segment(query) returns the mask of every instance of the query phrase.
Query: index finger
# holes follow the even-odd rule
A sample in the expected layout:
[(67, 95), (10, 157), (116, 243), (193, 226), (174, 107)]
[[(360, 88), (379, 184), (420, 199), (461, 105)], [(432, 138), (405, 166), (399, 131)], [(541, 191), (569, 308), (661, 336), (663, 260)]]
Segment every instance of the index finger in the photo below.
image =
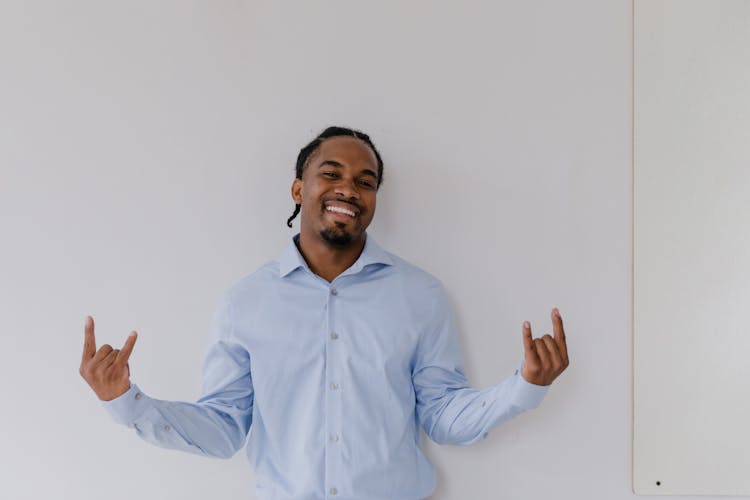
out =
[(96, 345), (94, 331), (94, 322), (92, 316), (87, 316), (85, 322), (84, 345), (83, 350), (82, 361), (85, 361), (93, 357), (96, 352)]
[(566, 338), (564, 330), (562, 318), (560, 313), (558, 309), (554, 308), (551, 315), (552, 319), (554, 335), (554, 339), (558, 345), (565, 359), (567, 359), (567, 353)]

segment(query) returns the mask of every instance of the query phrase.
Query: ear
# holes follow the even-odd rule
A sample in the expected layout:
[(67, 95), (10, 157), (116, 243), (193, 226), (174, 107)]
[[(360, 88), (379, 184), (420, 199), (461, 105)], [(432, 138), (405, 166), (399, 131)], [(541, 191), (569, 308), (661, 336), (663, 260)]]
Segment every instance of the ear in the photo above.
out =
[(303, 187), (303, 182), (299, 179), (295, 178), (291, 186), (291, 194), (293, 199), (295, 203), (301, 205), (302, 201)]

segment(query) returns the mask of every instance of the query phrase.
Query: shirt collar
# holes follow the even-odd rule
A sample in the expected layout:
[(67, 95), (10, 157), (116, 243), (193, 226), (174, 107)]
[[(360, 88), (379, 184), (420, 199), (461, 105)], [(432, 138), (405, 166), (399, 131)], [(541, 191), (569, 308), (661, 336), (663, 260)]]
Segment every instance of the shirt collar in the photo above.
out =
[[(368, 265), (375, 264), (393, 265), (394, 263), (390, 255), (380, 247), (370, 235), (366, 233), (366, 239), (364, 248), (360, 255), (353, 265), (346, 271), (341, 274), (350, 274), (358, 272)], [(285, 277), (293, 271), (301, 267), (309, 270), (310, 269), (296, 246), (299, 241), (299, 232), (292, 239), (284, 250), (279, 259), (279, 271), (280, 277)]]

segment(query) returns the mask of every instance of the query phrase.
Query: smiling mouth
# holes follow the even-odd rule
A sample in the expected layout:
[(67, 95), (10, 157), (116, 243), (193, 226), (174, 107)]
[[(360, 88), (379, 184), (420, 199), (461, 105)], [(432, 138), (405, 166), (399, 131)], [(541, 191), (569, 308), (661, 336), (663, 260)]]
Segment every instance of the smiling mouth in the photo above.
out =
[(336, 206), (332, 206), (327, 206), (326, 205), (325, 210), (331, 212), (346, 215), (353, 218), (357, 215), (354, 211), (344, 208)]

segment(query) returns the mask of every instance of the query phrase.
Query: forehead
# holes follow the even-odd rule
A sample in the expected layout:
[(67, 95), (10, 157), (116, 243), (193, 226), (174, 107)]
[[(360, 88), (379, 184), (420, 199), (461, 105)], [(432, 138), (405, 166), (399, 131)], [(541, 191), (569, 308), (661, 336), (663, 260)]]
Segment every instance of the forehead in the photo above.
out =
[(372, 150), (366, 143), (359, 139), (351, 136), (338, 136), (326, 139), (323, 141), (314, 155), (311, 163), (318, 165), (327, 160), (335, 160), (347, 166), (372, 169), (377, 172), (377, 160)]

